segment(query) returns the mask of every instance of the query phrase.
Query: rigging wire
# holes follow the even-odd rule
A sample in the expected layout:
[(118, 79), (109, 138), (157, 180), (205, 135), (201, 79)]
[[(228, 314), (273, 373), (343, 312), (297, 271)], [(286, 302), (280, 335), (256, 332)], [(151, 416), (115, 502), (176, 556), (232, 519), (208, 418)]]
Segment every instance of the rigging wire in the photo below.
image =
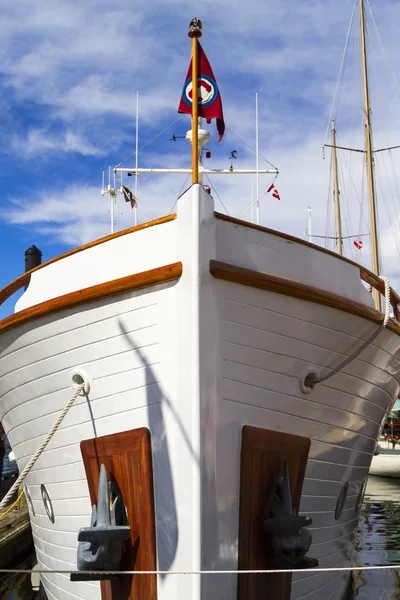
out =
[[(365, 219), (367, 230), (370, 234), (370, 226), (368, 223), (364, 213), (364, 191), (365, 187), (366, 169), (367, 169), (366, 162), (363, 160), (361, 172), (361, 190), (359, 200), (359, 221), (358, 230), (360, 234), (362, 226), (362, 220)], [(356, 262), (359, 262), (360, 253), (356, 253)]]
[[(347, 188), (347, 182), (344, 176), (344, 172), (342, 166), (342, 162), (346, 162), (342, 153), (338, 158), (338, 166), (340, 182), (340, 187), (343, 191), (343, 200), (341, 203), (345, 217), (347, 232), (350, 236), (354, 235), (355, 228), (353, 225), (352, 211), (351, 210), (352, 204), (350, 201), (350, 194)], [(352, 176), (353, 168), (351, 164), (351, 155), (350, 157), (348, 170), (350, 182), (353, 183), (355, 190), (356, 187), (353, 181)], [(360, 255), (359, 251), (354, 257), (354, 249), (351, 243), (347, 245), (350, 247), (350, 254), (357, 263)], [(358, 235), (360, 234), (360, 230), (358, 230)], [(340, 139), (339, 135), (338, 137), (339, 141)]]
[[(332, 122), (333, 115), (335, 112), (335, 121), (340, 102), (346, 62), (347, 62), (348, 49), (351, 31), (352, 29), (356, 5), (359, 0), (354, 0), (350, 22), (347, 33), (344, 47), (334, 93), (326, 130), (324, 140), (326, 141), (327, 139), (329, 127)], [(329, 239), (332, 225), (331, 220), (331, 211), (333, 196), (333, 183), (332, 179), (333, 173), (333, 152), (332, 150), (331, 157), (328, 193), (328, 200), (327, 205), (325, 230), (326, 236), (325, 247), (327, 248), (332, 245)]]
[[(151, 219), (154, 217), (156, 219), (160, 218), (159, 217), (141, 201), (140, 205), (140, 209), (145, 215)], [(150, 213), (148, 212), (146, 211), (150, 211)]]
[[(344, 217), (347, 235), (351, 236), (355, 234), (353, 234), (354, 229), (352, 221), (351, 204), (349, 200), (350, 195), (347, 190), (347, 187), (345, 179), (343, 176), (343, 171), (341, 165), (342, 160), (338, 156), (338, 175), (340, 190), (344, 190), (342, 195), (343, 199), (341, 202), (342, 213)], [(354, 254), (352, 244), (348, 244), (351, 249), (350, 255), (354, 260)]]
[(381, 160), (375, 160), (376, 170), (379, 177), (380, 182), (381, 194), (384, 200), (390, 223), (392, 230), (393, 237), (399, 254), (400, 256), (400, 243), (395, 226), (396, 219), (398, 220), (396, 207), (394, 199), (393, 191), (389, 175), (387, 168), (386, 161), (382, 159), (382, 163), (385, 173), (385, 180), (390, 192), (390, 199), (392, 200), (394, 213), (394, 218), (393, 215), (392, 208), (386, 202), (385, 190), (382, 183), (383, 179), (380, 172)]
[[(391, 229), (397, 250), (398, 255), (400, 255), (400, 245), (398, 237), (396, 233), (395, 223), (396, 219), (393, 219), (391, 212), (387, 203), (381, 176), (380, 169), (376, 162), (376, 172), (377, 176), (376, 178), (378, 182), (381, 193), (382, 198), (386, 208), (388, 215)], [(388, 178), (386, 174), (386, 181)]]
[(190, 175), (189, 173), (186, 177), (184, 182), (173, 204), (169, 212), (169, 214), (171, 214), (175, 207), (179, 198), (181, 195), (184, 189)]
[[(251, 206), (252, 202), (256, 199), (256, 194), (253, 194), (252, 198), (251, 199), (242, 210), (238, 213), (237, 212), (236, 218), (240, 218)], [(261, 191), (259, 195), (259, 199), (263, 198), (268, 192), (269, 187), (270, 189), (271, 184), (267, 184)], [(273, 180), (273, 184), (276, 180), (278, 175), (277, 174)]]
[[(374, 164), (375, 172), (379, 181), (380, 192), (385, 206), (395, 244), (399, 255), (399, 243), (392, 215), (392, 211), (389, 205), (391, 200), (395, 214), (397, 211), (395, 199), (385, 159), (386, 158), (382, 157), (382, 162), (386, 177), (385, 178), (386, 185), (384, 185), (380, 167), (380, 161), (377, 161), (374, 154)], [(369, 9), (376, 32), (381, 43), (387, 69), (391, 74), (390, 62), (388, 57), (370, 4), (368, 3)], [(383, 108), (383, 101), (379, 79), (379, 70), (373, 60), (372, 62), (372, 72), (376, 83), (375, 87), (378, 91), (378, 101)], [(383, 119), (383, 125), (387, 146), (389, 146), (389, 134), (386, 111), (382, 109)], [(377, 202), (376, 206), (378, 231), (380, 231), (379, 216), (380, 218), (380, 206)], [(393, 175), (397, 189), (398, 188), (396, 174), (393, 163)], [(385, 188), (389, 187), (389, 199), (386, 197)], [(380, 253), (379, 267), (381, 268), (382, 253)]]
[[(359, 105), (357, 101), (357, 91), (360, 92), (361, 70), (361, 29), (358, 27), (355, 34), (356, 38), (355, 43), (354, 62), (352, 94), (352, 103), (350, 139), (349, 141), (350, 147), (355, 147), (357, 138), (359, 134), (364, 128), (364, 115), (363, 110), (359, 111)], [(353, 171), (353, 166), (355, 159), (353, 161), (353, 153), (350, 152), (348, 169), (351, 174)], [(359, 258), (359, 252), (356, 257)]]
[(206, 173), (205, 176), (206, 178), (216, 195), (225, 211), (227, 215), (229, 215), (228, 211), (225, 206), (216, 189), (214, 184), (212, 184), (210, 179), (208, 175)]
[[(256, 154), (256, 150), (241, 138), (228, 127), (226, 125), (226, 129), (247, 147), (254, 153)], [(277, 170), (278, 170), (276, 166), (274, 165), (263, 156), (259, 153), (258, 152), (258, 156), (271, 166), (273, 168)]]
[(331, 154), (330, 166), (329, 171), (328, 196), (326, 213), (325, 236), (326, 237), (325, 244), (325, 249), (329, 247), (331, 243), (330, 241), (331, 227), (331, 209), (333, 197), (333, 186), (332, 182), (333, 170), (333, 148)]
[[(182, 117), (184, 116), (180, 116), (164, 129), (161, 131), (151, 139), (139, 148), (138, 151), (139, 152), (143, 149), (150, 144), (161, 135), (164, 133), (174, 125), (184, 118)], [(115, 168), (115, 169), (119, 168), (122, 164), (131, 158), (136, 155), (136, 151), (129, 156), (121, 161)]]
[[(389, 202), (386, 201), (385, 190), (382, 182), (383, 178), (381, 176), (380, 184), (381, 192), (385, 205), (391, 227), (391, 231), (393, 236), (398, 253), (400, 256), (400, 244), (395, 225), (397, 215), (400, 203), (398, 179), (394, 165), (392, 151), (388, 149), (390, 163), (392, 170), (392, 177), (390, 177), (387, 167), (386, 159), (382, 155), (382, 164), (386, 175), (385, 180), (390, 193), (389, 198), (391, 201), (392, 207), (389, 208)], [(381, 36), (374, 16), (370, 4), (368, 3), (370, 12), (383, 53), (386, 65), (394, 83), (398, 85), (397, 81), (395, 76)], [(373, 73), (377, 83), (376, 87), (378, 91), (379, 102), (383, 107), (383, 100), (381, 90), (379, 83), (378, 71), (374, 62), (373, 64)], [(387, 119), (388, 115), (387, 111), (382, 110), (383, 120), (387, 145), (390, 146), (388, 121)], [(381, 160), (374, 159), (376, 168), (380, 167)], [(391, 181), (392, 178), (394, 179), (395, 192), (393, 192), (393, 187)], [(392, 209), (393, 209), (395, 217), (393, 220)], [(397, 197), (398, 205), (396, 205), (396, 195)]]
[[(342, 154), (342, 161), (345, 165), (348, 173), (348, 179), (349, 179), (351, 183), (351, 187), (353, 188), (356, 198), (359, 199), (359, 203), (362, 204), (363, 198), (363, 184), (364, 180), (363, 173), (363, 168), (362, 171), (362, 188), (361, 195), (358, 191), (352, 175), (352, 170), (350, 165), (346, 160)], [(365, 224), (369, 232), (369, 224), (364, 214), (362, 216), (365, 222)], [(360, 224), (360, 232), (361, 230), (361, 222)]]
[(370, 4), (369, 0), (366, 0), (370, 11), (372, 20), (374, 24), (378, 37), (380, 41), (383, 52), (384, 53), (389, 72), (391, 75), (396, 88), (399, 93), (399, 99), (400, 97), (400, 86), (390, 61), (386, 48), (384, 44), (383, 39), (378, 26), (373, 12)]
[[(335, 104), (337, 93), (341, 90), (347, 54), (349, 40), (354, 17), (355, 9), (358, 0), (354, 0), (353, 8), (350, 22), (347, 34), (344, 48), (340, 65), (338, 77), (335, 89), (331, 107), (329, 115), (327, 128), (325, 134), (324, 140), (326, 140), (328, 135), (329, 125), (331, 122)], [(336, 112), (338, 107), (340, 96), (340, 92), (339, 94), (336, 108)]]

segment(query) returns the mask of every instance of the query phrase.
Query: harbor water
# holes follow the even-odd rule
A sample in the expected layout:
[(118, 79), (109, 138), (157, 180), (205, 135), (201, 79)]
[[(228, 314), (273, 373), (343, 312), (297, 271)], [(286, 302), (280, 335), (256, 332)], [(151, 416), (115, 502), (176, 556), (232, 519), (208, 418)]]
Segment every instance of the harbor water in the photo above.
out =
[[(357, 534), (355, 560), (357, 565), (400, 565), (400, 480), (370, 476), (366, 489)], [(378, 571), (359, 571), (354, 574), (352, 580), (352, 588), (346, 600), (400, 600), (400, 571), (393, 569)], [(0, 579), (0, 600), (31, 600), (38, 597), (31, 591), (30, 576), (8, 576)], [(26, 564), (33, 565), (35, 557), (31, 556), (16, 568), (27, 568)]]
[[(356, 546), (356, 565), (400, 565), (400, 479), (392, 479), (374, 476), (370, 476), (368, 480), (358, 527)], [(361, 571), (354, 574), (353, 579), (352, 592), (348, 600), (400, 600), (400, 571), (395, 569), (378, 571)]]

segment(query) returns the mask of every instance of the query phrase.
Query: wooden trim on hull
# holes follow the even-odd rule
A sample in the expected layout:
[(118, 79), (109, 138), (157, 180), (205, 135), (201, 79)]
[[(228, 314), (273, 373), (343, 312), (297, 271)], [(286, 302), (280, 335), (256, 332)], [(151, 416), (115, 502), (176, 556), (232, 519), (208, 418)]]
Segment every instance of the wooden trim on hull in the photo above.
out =
[(0, 321), (0, 333), (15, 327), (31, 320), (36, 319), (49, 314), (103, 298), (156, 285), (173, 281), (179, 279), (182, 274), (182, 262), (177, 262), (165, 266), (120, 278), (63, 295), (38, 304), (18, 312)]
[[(318, 245), (285, 233), (268, 228), (217, 212), (214, 212), (215, 217), (221, 220), (230, 222), (237, 225), (253, 229), (279, 237), (298, 244), (308, 246), (311, 248), (334, 257), (339, 260), (343, 261), (352, 265), (359, 269), (361, 279), (379, 291), (383, 296), (385, 293), (385, 288), (383, 280), (365, 267), (343, 256), (341, 256), (335, 252)], [(391, 302), (394, 304), (400, 304), (400, 296), (391, 288)]]
[[(383, 314), (374, 308), (331, 292), (326, 291), (312, 286), (277, 276), (248, 269), (213, 260), (210, 260), (210, 271), (213, 277), (222, 280), (285, 295), (334, 308), (361, 317), (379, 324), (383, 322), (384, 318)], [(400, 335), (400, 324), (391, 318), (387, 328), (399, 335)]]
[(176, 213), (141, 224), (103, 237), (62, 254), (47, 261), (18, 277), (0, 291), (0, 305), (4, 303), (8, 298), (24, 286), (29, 284), (31, 275), (34, 272), (62, 259), (66, 258), (80, 252), (119, 237), (144, 229), (176, 219)]

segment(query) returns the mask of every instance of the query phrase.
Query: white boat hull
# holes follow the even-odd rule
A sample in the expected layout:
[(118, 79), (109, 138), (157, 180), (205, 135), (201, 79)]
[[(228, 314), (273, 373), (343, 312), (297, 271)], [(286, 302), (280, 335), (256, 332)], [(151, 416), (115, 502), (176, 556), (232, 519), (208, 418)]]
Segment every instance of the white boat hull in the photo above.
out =
[(391, 444), (387, 442), (379, 442), (381, 447), (381, 451), (379, 455), (373, 457), (370, 469), (370, 475), (374, 475), (383, 477), (400, 478), (400, 449), (397, 447), (393, 449)]
[[(363, 488), (376, 442), (398, 390), (398, 334), (384, 330), (359, 358), (307, 395), (300, 385), (310, 367), (322, 373), (336, 366), (374, 332), (377, 325), (359, 316), (313, 302), (212, 277), (208, 261), (217, 260), (320, 286), (368, 304), (369, 293), (354, 278), (357, 268), (307, 246), (291, 244), (281, 238), (216, 219), (210, 197), (195, 185), (181, 200), (177, 220), (130, 236), (114, 245), (112, 267), (92, 250), (37, 271), (18, 309), (82, 288), (87, 280), (93, 285), (117, 270), (119, 276), (182, 260), (183, 273), (179, 280), (73, 307), (29, 321), (0, 334), (0, 363), (1, 387), (0, 416), (21, 470), (38, 447), (72, 393), (71, 369), (82, 368), (90, 380), (89, 400), (80, 396), (25, 481), (32, 497), (31, 521), (39, 567), (52, 570), (75, 570), (78, 528), (89, 526), (91, 509), (80, 441), (147, 426), (152, 437), (158, 570), (177, 571), (238, 570), (238, 553), (241, 428), (246, 425), (303, 436), (312, 440), (300, 504), (300, 513), (311, 517), (313, 541), (309, 553), (323, 567), (350, 566)], [(237, 574), (198, 576), (158, 575), (158, 600), (232, 600), (237, 598)], [(339, 600), (345, 591), (348, 573), (294, 574), (292, 600)], [(71, 582), (67, 573), (41, 575), (49, 600), (100, 600), (99, 582)], [(40, 493), (45, 484), (56, 516), (53, 524), (49, 519)], [(346, 481), (349, 487), (342, 514), (335, 519), (338, 498)], [(137, 257), (134, 266), (126, 257)], [(95, 274), (88, 265), (99, 265)]]

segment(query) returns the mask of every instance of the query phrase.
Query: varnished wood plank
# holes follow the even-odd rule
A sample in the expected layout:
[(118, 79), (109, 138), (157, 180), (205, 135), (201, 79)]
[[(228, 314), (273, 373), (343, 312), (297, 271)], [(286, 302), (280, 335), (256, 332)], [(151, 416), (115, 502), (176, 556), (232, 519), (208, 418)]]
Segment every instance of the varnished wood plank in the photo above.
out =
[[(156, 548), (155, 515), (151, 442), (150, 431), (144, 427), (80, 442), (92, 505), (97, 503), (99, 472), (99, 464), (105, 464), (109, 478), (114, 477), (122, 493), (126, 507), (131, 533), (130, 540), (124, 543), (124, 551), (121, 563), (121, 570), (145, 570), (153, 571), (157, 569)], [(157, 600), (157, 579), (155, 575), (149, 576), (123, 576), (119, 579), (101, 582), (102, 600)]]
[[(215, 278), (297, 298), (333, 308), (356, 315), (379, 324), (383, 323), (384, 315), (372, 307), (358, 302), (337, 294), (308, 285), (274, 275), (260, 272), (212, 260), (210, 262), (210, 272)], [(391, 318), (387, 328), (400, 335), (400, 324)]]
[(168, 222), (176, 219), (176, 213), (141, 224), (103, 237), (62, 254), (47, 261), (20, 276), (3, 288), (0, 292), (0, 305), (4, 303), (9, 297), (24, 286), (29, 284), (31, 275), (34, 272), (62, 259), (66, 258), (80, 252), (106, 242), (113, 239), (160, 224)]
[[(310, 445), (310, 439), (285, 433), (253, 427), (245, 426), (242, 433), (240, 476), (239, 533), (239, 547), (238, 570), (257, 570), (277, 568), (276, 558), (265, 540), (264, 529), (264, 514), (270, 490), (276, 479), (283, 474), (284, 461), (288, 464), (289, 476), (293, 507), (297, 512), (300, 504), (301, 493)], [(289, 600), (291, 589), (291, 574), (258, 575), (242, 575), (238, 577), (238, 600)]]
[[(307, 246), (318, 251), (334, 257), (337, 259), (352, 265), (359, 269), (361, 278), (367, 283), (378, 290), (384, 295), (384, 283), (380, 278), (367, 268), (345, 257), (340, 255), (335, 252), (303, 239), (291, 235), (286, 233), (275, 230), (220, 213), (216, 212), (214, 214), (217, 219), (218, 219), (230, 222), (234, 224), (263, 232), (302, 245)], [(400, 302), (400, 296), (391, 288), (391, 293), (392, 301)]]
[(38, 304), (18, 312), (0, 321), (0, 333), (17, 326), (30, 320), (39, 318), (52, 313), (103, 298), (168, 282), (178, 279), (182, 273), (182, 262), (177, 262), (165, 266), (120, 278), (63, 295)]
[[(385, 297), (385, 285), (383, 280), (379, 277), (373, 273), (363, 267), (360, 267), (360, 276), (362, 280), (370, 285), (374, 288), (378, 290)], [(391, 287), (391, 303), (400, 303), (400, 297)]]

